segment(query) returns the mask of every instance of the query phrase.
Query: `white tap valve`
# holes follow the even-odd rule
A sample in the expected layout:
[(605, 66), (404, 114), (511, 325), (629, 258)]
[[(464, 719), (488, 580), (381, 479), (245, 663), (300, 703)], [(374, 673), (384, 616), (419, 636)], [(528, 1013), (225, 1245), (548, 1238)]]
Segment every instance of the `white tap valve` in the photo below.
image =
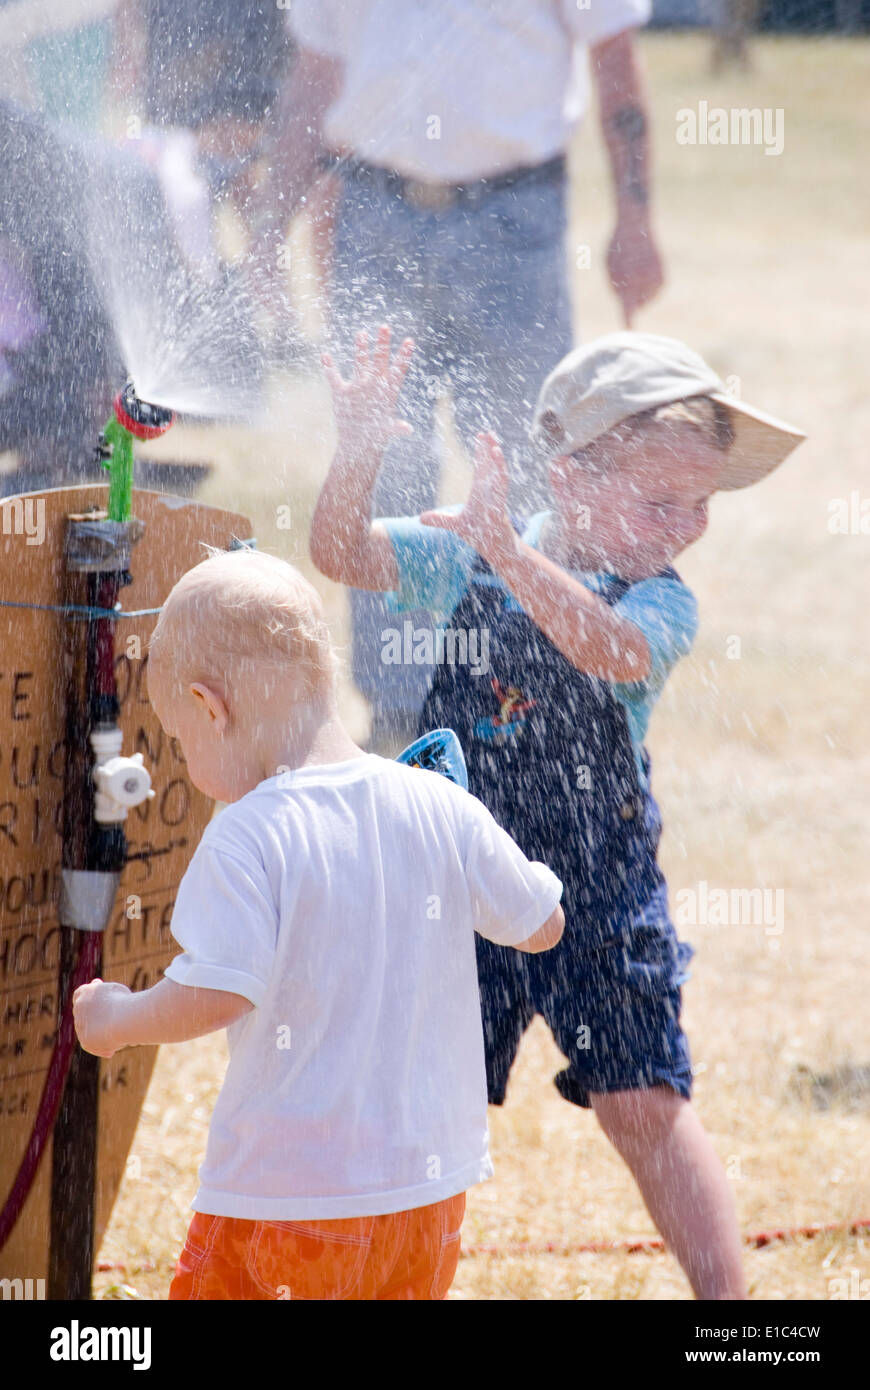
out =
[[(153, 798), (156, 794), (151, 788), (150, 774), (145, 767), (142, 752), (128, 757), (116, 755), (98, 762), (92, 770), (96, 787), (94, 814), (96, 822), (107, 824), (122, 822), (126, 818), (127, 810)], [(99, 758), (100, 750), (95, 746)]]

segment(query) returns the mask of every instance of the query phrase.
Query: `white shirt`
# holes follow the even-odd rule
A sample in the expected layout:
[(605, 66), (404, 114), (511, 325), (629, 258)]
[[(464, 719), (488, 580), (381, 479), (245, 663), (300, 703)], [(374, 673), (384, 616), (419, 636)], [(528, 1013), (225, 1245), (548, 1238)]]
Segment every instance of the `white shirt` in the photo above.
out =
[(536, 165), (565, 150), (572, 127), (585, 110), (585, 49), (649, 20), (652, 0), (588, 0), (587, 8), (579, 8), (579, 0), (294, 0), (287, 19), (300, 44), (343, 60), (343, 89), (325, 118), (324, 135), (332, 148), (423, 181), (463, 182), (524, 165)]
[(368, 754), (342, 763), (309, 767), (268, 779), (220, 813), (207, 829), (180, 886), (170, 929), (184, 950), (164, 972), (174, 982), (240, 993), (257, 1006), (228, 1028), (230, 1062), (214, 1111), (193, 1210), (255, 1220), (329, 1219), (389, 1213), (435, 1203), (491, 1176), (483, 1041), (473, 931), (506, 946), (525, 940), (553, 914), (563, 886), (547, 866), (529, 862), (480, 802), (444, 777)]

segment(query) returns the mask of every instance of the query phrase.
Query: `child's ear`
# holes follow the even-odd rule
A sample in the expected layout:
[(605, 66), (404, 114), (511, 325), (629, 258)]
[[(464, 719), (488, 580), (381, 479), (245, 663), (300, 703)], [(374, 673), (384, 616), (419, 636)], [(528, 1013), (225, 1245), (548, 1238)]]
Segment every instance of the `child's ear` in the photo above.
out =
[(200, 705), (203, 712), (207, 713), (210, 720), (221, 732), (228, 722), (228, 710), (221, 696), (211, 688), (201, 682), (194, 682), (189, 687), (189, 692)]

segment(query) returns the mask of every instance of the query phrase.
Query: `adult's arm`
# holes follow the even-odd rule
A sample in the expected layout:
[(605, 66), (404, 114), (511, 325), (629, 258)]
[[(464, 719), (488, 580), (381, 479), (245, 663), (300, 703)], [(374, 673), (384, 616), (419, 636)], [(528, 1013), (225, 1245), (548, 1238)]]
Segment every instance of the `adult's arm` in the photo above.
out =
[(266, 253), (275, 237), (283, 234), (291, 217), (321, 171), (319, 160), (326, 150), (322, 131), (325, 114), (340, 92), (344, 65), (339, 58), (299, 46), (292, 59), (282, 85), (275, 110), (267, 125), (262, 148), (266, 172), (254, 200), (252, 220), (256, 230), (254, 255)]
[(605, 40), (591, 48), (591, 66), (597, 88), (601, 124), (613, 177), (616, 205), (616, 225), (608, 255), (608, 266), (612, 287), (620, 299), (628, 327), (635, 311), (654, 297), (663, 283), (663, 269), (653, 234), (650, 217), (651, 192), (650, 125), (646, 87), (633, 39), (633, 31), (629, 29)]

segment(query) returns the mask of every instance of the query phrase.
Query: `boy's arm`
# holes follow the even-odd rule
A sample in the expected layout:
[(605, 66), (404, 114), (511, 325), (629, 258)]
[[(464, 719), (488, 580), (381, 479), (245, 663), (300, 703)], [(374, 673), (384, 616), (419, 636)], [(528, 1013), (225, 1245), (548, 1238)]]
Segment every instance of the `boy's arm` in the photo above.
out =
[(613, 608), (550, 560), (516, 537), (513, 545), (494, 548), (483, 557), (504, 581), (528, 615), (558, 649), (577, 669), (610, 682), (632, 683), (644, 680), (651, 670), (649, 645), (639, 628), (616, 613)]
[(567, 659), (581, 671), (612, 682), (627, 683), (644, 680), (650, 670), (650, 648), (641, 630), (549, 559), (521, 540), (515, 533), (506, 512), (507, 472), (502, 452), (494, 435), (478, 435), (473, 486), (463, 511), (455, 515), (432, 512), (421, 514), (421, 522), (452, 530), (476, 549), (504, 582), (532, 620)]
[(122, 984), (95, 980), (77, 990), (73, 998), (75, 1027), (82, 1047), (97, 1056), (110, 1057), (121, 1047), (186, 1041), (226, 1027), (252, 1009), (254, 1004), (243, 996), (227, 991), (180, 985), (169, 979), (164, 979), (150, 989), (134, 993)]
[(322, 359), (331, 388), (338, 439), (335, 456), (317, 501), (310, 528), (310, 553), (314, 565), (329, 578), (358, 588), (387, 592), (396, 590), (399, 580), (394, 550), (386, 529), (371, 517), (373, 491), (385, 449), (392, 439), (413, 433), (410, 424), (395, 418), (396, 403), (413, 349), (413, 341), (406, 339), (390, 363), (390, 327), (382, 325), (370, 360), (367, 332), (357, 334), (356, 361), (351, 381), (343, 381), (327, 354)]
[(564, 886), (549, 867), (540, 862), (530, 861), (512, 838), (498, 823), (484, 805), (472, 796), (466, 795), (461, 801), (464, 813), (464, 868), (471, 901), (474, 928), (484, 939), (527, 953), (544, 952), (559, 943), (564, 927), (564, 914), (559, 902)]
[(544, 924), (525, 941), (515, 944), (513, 948), (528, 953), (537, 953), (548, 950), (555, 946), (561, 938), (564, 930), (564, 913), (561, 905), (557, 905), (553, 912)]
[(99, 1056), (108, 1056), (125, 1045), (183, 1041), (226, 1027), (263, 1001), (274, 969), (279, 926), (278, 908), (272, 886), (257, 844), (257, 826), (231, 806), (206, 831), (180, 883), (172, 915), (171, 933), (183, 950), (166, 965), (164, 979), (147, 991), (134, 993), (119, 983), (94, 981), (76, 991), (73, 1002), (75, 1023), (83, 1047)]

